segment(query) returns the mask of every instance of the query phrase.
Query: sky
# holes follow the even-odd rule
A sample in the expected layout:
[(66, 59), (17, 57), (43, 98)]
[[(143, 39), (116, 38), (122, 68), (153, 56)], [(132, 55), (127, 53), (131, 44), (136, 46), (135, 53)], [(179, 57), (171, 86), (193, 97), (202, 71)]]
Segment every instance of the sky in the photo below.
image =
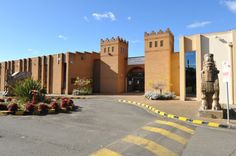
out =
[(144, 55), (144, 32), (158, 31), (162, 29), (164, 30), (169, 27), (175, 36), (175, 51), (179, 51), (179, 37), (185, 35), (231, 30), (236, 28), (236, 0), (0, 0), (0, 61), (32, 57), (52, 54), (65, 52), (86, 51), (94, 51), (99, 52), (100, 48), (100, 39), (110, 38), (116, 36), (120, 36), (129, 41), (129, 56), (140, 56)]

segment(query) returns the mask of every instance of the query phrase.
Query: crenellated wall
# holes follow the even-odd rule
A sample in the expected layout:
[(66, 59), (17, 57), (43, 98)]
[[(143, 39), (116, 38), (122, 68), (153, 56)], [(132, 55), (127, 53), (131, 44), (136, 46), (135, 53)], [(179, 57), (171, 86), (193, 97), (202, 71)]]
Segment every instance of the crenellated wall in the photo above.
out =
[(112, 93), (114, 94), (121, 93), (125, 92), (126, 88), (125, 89), (126, 73), (128, 54), (128, 41), (125, 40), (119, 37), (114, 38), (113, 36), (113, 38), (104, 40), (101, 39), (100, 48), (100, 89), (101, 93)]
[(153, 32), (149, 33), (145, 32), (144, 36), (145, 46), (145, 91), (149, 91), (153, 90), (152, 85), (155, 83), (164, 84), (164, 87), (163, 92), (172, 91), (173, 86), (172, 85), (171, 74), (171, 70), (172, 66), (171, 65), (172, 59), (172, 55), (174, 52), (174, 37), (172, 33), (169, 28), (165, 31), (160, 30), (159, 32), (151, 31)]

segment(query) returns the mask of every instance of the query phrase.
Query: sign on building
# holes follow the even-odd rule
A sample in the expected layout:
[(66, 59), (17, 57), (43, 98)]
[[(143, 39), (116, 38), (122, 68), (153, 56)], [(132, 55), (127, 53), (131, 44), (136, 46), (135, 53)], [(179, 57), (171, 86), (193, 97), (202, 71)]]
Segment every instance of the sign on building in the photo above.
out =
[(229, 83), (230, 79), (230, 75), (231, 67), (228, 61), (224, 61), (222, 65), (223, 69), (222, 71), (223, 73), (223, 80), (225, 83)]

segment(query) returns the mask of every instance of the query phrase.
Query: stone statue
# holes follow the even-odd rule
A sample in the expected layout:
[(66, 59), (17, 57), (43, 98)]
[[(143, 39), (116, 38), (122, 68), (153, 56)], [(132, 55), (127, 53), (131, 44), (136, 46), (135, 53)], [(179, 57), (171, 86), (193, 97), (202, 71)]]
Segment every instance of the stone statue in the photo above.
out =
[(13, 90), (11, 89), (13, 89), (15, 84), (20, 81), (31, 77), (31, 73), (29, 72), (16, 72), (12, 74), (11, 74), (9, 70), (7, 70), (6, 74), (5, 87), (4, 94), (5, 96), (9, 96), (13, 95)]
[(221, 110), (221, 108), (219, 102), (219, 80), (218, 78), (219, 70), (216, 68), (214, 60), (214, 55), (212, 54), (205, 54), (204, 57), (203, 68), (201, 76), (202, 80), (202, 85), (201, 89), (202, 95), (202, 101), (200, 110), (209, 110), (207, 109), (216, 110)]

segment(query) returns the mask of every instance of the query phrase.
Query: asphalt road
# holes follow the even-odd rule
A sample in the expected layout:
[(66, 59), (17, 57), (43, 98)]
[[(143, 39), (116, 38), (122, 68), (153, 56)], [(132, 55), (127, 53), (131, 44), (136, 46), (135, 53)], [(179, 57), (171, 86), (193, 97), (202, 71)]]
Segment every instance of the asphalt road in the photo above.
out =
[(75, 156), (100, 155), (104, 156), (108, 155), (112, 156), (121, 155), (133, 156), (170, 155), (194, 155), (198, 156), (203, 155), (217, 155), (221, 156), (226, 155), (236, 155), (236, 132), (233, 130), (225, 130), (211, 129), (203, 127), (199, 127), (175, 120), (170, 120), (152, 115), (141, 109), (134, 106), (120, 103), (114, 98), (96, 98), (75, 101), (78, 105), (82, 106), (82, 111), (69, 114), (64, 114), (41, 116), (12, 116), (0, 117), (0, 156)]

